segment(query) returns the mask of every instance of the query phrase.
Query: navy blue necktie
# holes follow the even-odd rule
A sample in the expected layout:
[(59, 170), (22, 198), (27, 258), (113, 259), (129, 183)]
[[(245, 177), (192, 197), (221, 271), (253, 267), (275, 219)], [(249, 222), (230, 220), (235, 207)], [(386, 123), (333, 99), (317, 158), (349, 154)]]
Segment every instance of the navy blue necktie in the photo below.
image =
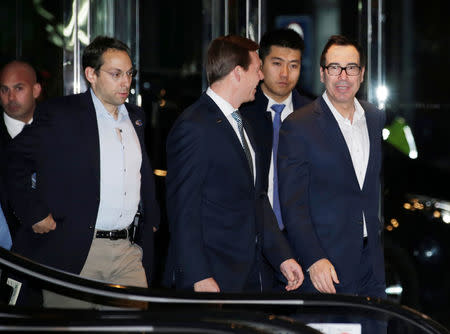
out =
[(241, 143), (244, 150), (244, 152), (248, 161), (249, 166), (252, 176), (254, 177), (253, 165), (253, 161), (249, 147), (246, 139), (244, 134), (242, 120), (239, 110), (236, 110), (231, 114), (233, 118), (236, 122), (238, 126), (239, 134), (241, 139)]
[(278, 225), (281, 231), (284, 229), (284, 225), (282, 221), (278, 189), (278, 184), (277, 161), (277, 156), (279, 137), (279, 133), (281, 125), (281, 114), (284, 108), (285, 108), (285, 104), (272, 104), (271, 109), (275, 111), (273, 122), (273, 143), (272, 145), (273, 163), (273, 210), (277, 219)]

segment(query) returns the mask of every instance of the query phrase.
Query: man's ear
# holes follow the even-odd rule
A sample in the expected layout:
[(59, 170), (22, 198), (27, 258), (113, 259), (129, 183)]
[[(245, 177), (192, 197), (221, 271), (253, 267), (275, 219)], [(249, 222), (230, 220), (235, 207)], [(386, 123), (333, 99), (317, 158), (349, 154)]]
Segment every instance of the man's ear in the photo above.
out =
[(323, 84), (324, 83), (324, 79), (323, 78), (324, 74), (324, 70), (322, 66), (320, 66), (320, 80)]
[(236, 66), (233, 70), (233, 75), (234, 79), (238, 82), (240, 82), (241, 78), (241, 74), (243, 70), (244, 69), (240, 66)]
[(361, 68), (360, 79), (361, 84), (364, 80), (365, 67), (363, 67)]
[(97, 76), (95, 69), (89, 66), (85, 68), (85, 75), (86, 79), (91, 85), (96, 82)]
[(39, 83), (35, 83), (33, 86), (33, 95), (34, 99), (36, 99), (40, 96), (42, 89), (41, 84)]

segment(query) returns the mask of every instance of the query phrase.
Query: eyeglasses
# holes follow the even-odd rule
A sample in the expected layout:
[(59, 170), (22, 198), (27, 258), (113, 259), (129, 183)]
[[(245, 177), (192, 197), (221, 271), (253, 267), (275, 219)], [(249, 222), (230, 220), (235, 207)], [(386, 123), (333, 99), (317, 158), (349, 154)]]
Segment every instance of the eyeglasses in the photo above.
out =
[(344, 69), (346, 73), (349, 76), (355, 76), (360, 74), (361, 70), (361, 66), (354, 64), (347, 65), (346, 67), (343, 67), (337, 64), (330, 64), (326, 66), (321, 67), (327, 69), (329, 75), (333, 76), (337, 76), (341, 74)]
[(115, 71), (107, 71), (100, 69), (99, 70), (101, 71), (109, 74), (114, 81), (117, 81), (121, 79), (125, 75), (130, 79), (132, 79), (137, 74), (137, 70), (133, 69), (126, 72), (120, 71), (121, 70)]

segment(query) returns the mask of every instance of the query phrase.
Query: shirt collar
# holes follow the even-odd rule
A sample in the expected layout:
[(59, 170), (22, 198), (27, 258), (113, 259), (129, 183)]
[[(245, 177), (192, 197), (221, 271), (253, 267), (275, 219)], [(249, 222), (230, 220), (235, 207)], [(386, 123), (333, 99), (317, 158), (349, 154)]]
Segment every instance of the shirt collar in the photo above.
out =
[[(90, 89), (91, 95), (95, 109), (97, 115), (101, 117), (114, 119), (114, 117), (108, 112), (103, 104), (95, 94), (91, 87)], [(124, 104), (122, 104), (118, 106), (118, 120), (116, 121), (121, 121), (122, 117), (126, 116), (127, 112), (127, 110)]]
[(267, 95), (263, 92), (264, 94), (267, 98), (268, 99), (267, 112), (273, 112), (272, 108), (270, 107), (274, 104), (285, 104), (285, 109), (290, 109), (292, 105), (292, 91), (291, 91), (288, 97), (283, 101), (279, 103), (280, 102), (277, 102), (273, 99)]
[(5, 125), (10, 136), (13, 138), (18, 135), (26, 124), (30, 124), (33, 122), (33, 118), (27, 123), (15, 119), (11, 117), (5, 112), (3, 114)]
[(209, 87), (208, 88), (206, 92), (206, 93), (216, 104), (219, 108), (224, 114), (225, 116), (229, 116), (230, 115), (236, 110), (231, 104), (216, 93)]
[[(343, 117), (337, 110), (334, 106), (329, 99), (327, 94), (326, 91), (322, 94), (323, 98), (333, 114), (336, 119), (341, 122), (349, 122), (349, 120)], [(355, 112), (353, 116), (353, 123), (360, 121), (365, 119), (364, 112), (364, 110), (359, 102), (355, 96), (354, 101)]]

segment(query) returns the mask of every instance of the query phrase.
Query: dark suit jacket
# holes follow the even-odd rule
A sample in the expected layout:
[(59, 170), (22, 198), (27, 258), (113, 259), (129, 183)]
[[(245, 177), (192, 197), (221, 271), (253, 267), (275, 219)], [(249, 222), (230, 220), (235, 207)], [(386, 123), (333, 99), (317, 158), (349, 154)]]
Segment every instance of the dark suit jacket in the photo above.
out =
[(3, 113), (5, 112), (1, 110), (0, 115), (0, 144), (3, 146), (7, 145), (11, 140), (11, 137), (8, 132), (7, 129), (4, 119)]
[(278, 154), (279, 190), (283, 221), (287, 230), (289, 240), (299, 260), (305, 270), (320, 258), (328, 258), (335, 267), (342, 286), (356, 277), (363, 246), (363, 211), (365, 216), (369, 240), (368, 244), (375, 277), (384, 281), (384, 263), (381, 239), (382, 226), (378, 218), (380, 186), (381, 148), (381, 136), (384, 123), (384, 114), (367, 102), (360, 102), (365, 112), (370, 144), (370, 154), (363, 189), (360, 188), (346, 143), (338, 124), (323, 98), (319, 97), (311, 104), (294, 112), (282, 124)]
[[(33, 123), (25, 128), (13, 141), (9, 148), (8, 185), (14, 209), (22, 224), (13, 243), (14, 251), (41, 263), (74, 273), (79, 274), (86, 260), (93, 237), (100, 199), (100, 156), (98, 128), (95, 111), (90, 91), (81, 94), (67, 96), (47, 101), (38, 106)], [(144, 144), (144, 111), (137, 106), (126, 104), (130, 119), (135, 129), (141, 145), (142, 156), (141, 175), (141, 201), (143, 205), (143, 218), (138, 225), (137, 242), (143, 249), (143, 263), (149, 282), (153, 255), (153, 227), (159, 224), (159, 209), (155, 199), (153, 175)], [(46, 217), (51, 212), (57, 224), (56, 230), (43, 234), (35, 234), (30, 227)], [(36, 188), (31, 188), (30, 175), (36, 171)]]
[(6, 156), (6, 149), (11, 141), (11, 137), (8, 132), (5, 124), (3, 116), (3, 112), (0, 112), (0, 201), (12, 238), (14, 238), (15, 232), (19, 226), (19, 222), (17, 218), (14, 214), (10, 204), (8, 198), (5, 181), (6, 175), (6, 168), (8, 162)]
[[(268, 190), (268, 178), (272, 153), (273, 135), (273, 127), (271, 113), (267, 112), (268, 99), (266, 98), (259, 84), (255, 96), (255, 100), (242, 105), (240, 109), (242, 113), (242, 116), (254, 130), (255, 140), (261, 150), (262, 169), (264, 177), (263, 178), (263, 189)], [(293, 109), (295, 110), (302, 107), (311, 102), (310, 98), (300, 95), (295, 88), (292, 92)]]
[(171, 237), (169, 251), (168, 276), (170, 280), (174, 280), (177, 288), (192, 289), (194, 283), (212, 276), (217, 281), (222, 292), (235, 292), (242, 291), (251, 272), (260, 270), (262, 252), (266, 256), (274, 268), (278, 268), (281, 263), (292, 256), (289, 246), (277, 227), (275, 217), (270, 207), (266, 193), (260, 191), (261, 177), (261, 164), (260, 155), (253, 140), (250, 128), (245, 127), (255, 152), (257, 182), (255, 186), (243, 148), (231, 125), (218, 107), (208, 95), (204, 94), (197, 101), (182, 113), (175, 123), (167, 139), (167, 150), (168, 172), (166, 180), (167, 184), (167, 205)]

